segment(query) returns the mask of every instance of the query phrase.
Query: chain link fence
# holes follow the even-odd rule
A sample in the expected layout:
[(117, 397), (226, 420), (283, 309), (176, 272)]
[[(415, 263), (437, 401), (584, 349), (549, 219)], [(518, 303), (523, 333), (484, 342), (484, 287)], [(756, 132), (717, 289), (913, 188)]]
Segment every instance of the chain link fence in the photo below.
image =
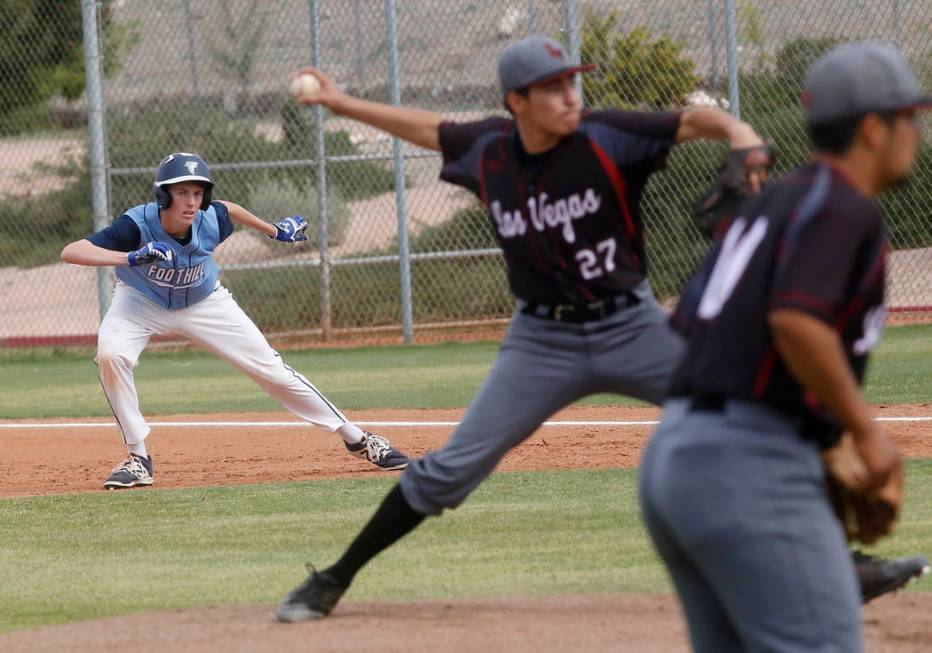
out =
[[(807, 145), (797, 102), (804, 70), (825, 49), (845, 40), (874, 39), (899, 44), (927, 88), (932, 84), (932, 5), (924, 0), (787, 0), (777, 3), (760, 0), (538, 0), (438, 2), (431, 0), (171, 0), (155, 3), (132, 0), (83, 1), (96, 11), (98, 44), (83, 42), (101, 55), (86, 70), (102, 72), (102, 106), (94, 108), (92, 78), (85, 93), (81, 7), (72, 2), (0, 0), (5, 39), (0, 51), (0, 249), (0, 345), (93, 343), (113, 273), (58, 263), (61, 246), (96, 230), (92, 197), (99, 192), (98, 228), (134, 205), (150, 200), (156, 163), (170, 151), (197, 151), (210, 162), (217, 197), (240, 203), (267, 220), (297, 213), (310, 217), (312, 237), (305, 245), (289, 246), (240, 229), (217, 251), (223, 281), (261, 328), (279, 342), (424, 342), (495, 332), (513, 310), (502, 261), (485, 213), (469, 194), (438, 180), (438, 155), (399, 143), (374, 129), (292, 102), (286, 88), (291, 71), (315, 63), (351, 94), (435, 110), (451, 120), (469, 120), (503, 111), (496, 78), (496, 59), (508, 42), (532, 32), (563, 39), (571, 52), (601, 67), (580, 81), (587, 106), (662, 109), (714, 104), (738, 113), (778, 144), (780, 173), (804, 161)], [(660, 298), (674, 298), (707, 246), (688, 218), (689, 205), (711, 180), (725, 146), (699, 143), (676, 147), (665, 172), (655, 175), (643, 199), (652, 281)], [(882, 200), (894, 250), (889, 269), (891, 308), (932, 317), (932, 155), (927, 131), (913, 183)], [(92, 186), (93, 146), (100, 146), (101, 185)], [(104, 139), (93, 142), (87, 114), (101, 117)]]

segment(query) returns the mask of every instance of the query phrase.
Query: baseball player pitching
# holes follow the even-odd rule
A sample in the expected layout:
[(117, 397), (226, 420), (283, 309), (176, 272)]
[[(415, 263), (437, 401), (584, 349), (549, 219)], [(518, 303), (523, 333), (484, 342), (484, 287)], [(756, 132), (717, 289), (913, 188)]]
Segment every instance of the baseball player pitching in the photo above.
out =
[(409, 460), (383, 437), (362, 430), (348, 419), (301, 374), (288, 366), (219, 281), (219, 271), (211, 255), (239, 224), (287, 244), (306, 240), (307, 221), (301, 216), (287, 217), (270, 224), (235, 203), (211, 199), (214, 186), (206, 163), (198, 154), (173, 153), (160, 162), (154, 185), (155, 201), (132, 207), (105, 229), (67, 245), (60, 256), (65, 262), (89, 266), (116, 266), (117, 281), (110, 307), (100, 325), (96, 358), (101, 384), (129, 453), (127, 458), (114, 468), (103, 484), (110, 489), (150, 486), (154, 483), (153, 464), (145, 443), (150, 430), (140, 410), (132, 373), (151, 336), (158, 334), (179, 334), (217, 355), (252, 378), (265, 391), (298, 417), (322, 428), (339, 433), (348, 451), (384, 470), (403, 469)]
[(574, 76), (591, 68), (570, 62), (559, 42), (535, 35), (508, 46), (499, 63), (500, 92), (512, 118), (493, 117), (465, 124), (447, 122), (433, 112), (363, 101), (343, 94), (325, 74), (309, 68), (297, 72), (317, 76), (321, 88), (305, 103), (320, 103), (332, 111), (369, 124), (422, 147), (443, 153), (442, 179), (474, 192), (487, 208), (505, 258), (510, 286), (518, 305), (491, 371), (448, 443), (412, 462), (366, 527), (336, 564), (323, 571), (315, 571), (279, 604), (276, 618), (289, 623), (328, 615), (361, 567), (370, 559), (415, 528), (425, 517), (459, 505), (493, 470), (507, 452), (531, 435), (552, 413), (592, 393), (613, 392), (659, 404), (683, 347), (681, 339), (670, 327), (647, 282), (639, 198), (650, 175), (662, 167), (672, 145), (700, 138), (728, 140), (733, 149), (760, 146), (763, 142), (751, 127), (719, 109), (701, 108), (678, 113), (582, 112)]
[(854, 42), (832, 50), (809, 69), (803, 99), (814, 159), (745, 203), (688, 287), (676, 312), (676, 321), (688, 335), (688, 344), (673, 379), (660, 424), (649, 443), (641, 466), (640, 493), (643, 516), (653, 541), (671, 575), (687, 619), (693, 649), (699, 653), (751, 651), (863, 651), (859, 606), (863, 597), (847, 549), (847, 539), (870, 543), (892, 530), (902, 494), (902, 468), (898, 449), (873, 420), (859, 389), (870, 350), (879, 342), (884, 321), (884, 268), (888, 246), (875, 196), (909, 178), (921, 137), (916, 110), (932, 105), (932, 97), (923, 94), (901, 53), (889, 46)]

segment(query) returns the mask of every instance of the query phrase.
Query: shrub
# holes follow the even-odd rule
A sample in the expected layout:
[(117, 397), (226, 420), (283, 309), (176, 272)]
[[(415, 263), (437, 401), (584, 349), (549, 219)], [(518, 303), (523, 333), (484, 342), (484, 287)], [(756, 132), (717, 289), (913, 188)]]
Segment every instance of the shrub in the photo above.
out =
[(0, 203), (0, 266), (31, 267), (57, 261), (62, 247), (67, 243), (85, 236), (93, 231), (93, 219), (89, 196), (90, 178), (87, 162), (70, 161), (56, 167), (54, 171), (61, 177), (69, 180), (69, 184), (62, 189), (34, 196), (5, 198)]
[(828, 36), (814, 38), (806, 37), (801, 37), (788, 42), (777, 51), (775, 58), (775, 69), (777, 76), (787, 88), (793, 99), (797, 102), (801, 92), (806, 73), (812, 64), (822, 56), (825, 52), (842, 43), (844, 39)]
[[(84, 89), (84, 63), (81, 6), (79, 2), (61, 2), (57, 0), (0, 0), (0, 22), (3, 26), (3, 37), (0, 41), (0, 80), (0, 133), (9, 134), (49, 126), (49, 119), (43, 103), (56, 94), (72, 100), (80, 97)], [(128, 29), (112, 21), (112, 0), (103, 0), (99, 11), (101, 42), (105, 49), (103, 74), (111, 75), (118, 70), (121, 52), (132, 39)]]
[[(804, 37), (787, 42), (774, 55), (772, 63), (763, 60), (741, 78), (741, 96), (742, 118), (752, 124), (762, 134), (774, 140), (778, 147), (776, 174), (780, 175), (804, 162), (809, 156), (809, 140), (804, 126), (800, 96), (806, 72), (813, 62), (844, 40), (834, 37), (809, 38)], [(923, 208), (932, 205), (932, 185), (928, 181), (932, 175), (932, 148), (924, 144), (920, 149), (915, 170), (915, 180), (903, 188), (884, 194), (879, 200), (888, 228), (892, 245), (896, 249), (932, 245), (932, 227)]]
[[(210, 163), (232, 163), (244, 161), (271, 161), (295, 158), (295, 153), (287, 144), (271, 142), (257, 134), (258, 119), (229, 120), (218, 104), (202, 101), (147, 104), (144, 109), (124, 108), (108, 112), (107, 134), (109, 164), (115, 168), (139, 168), (139, 173), (110, 175), (110, 204), (114, 218), (131, 206), (153, 200), (152, 183), (156, 166), (167, 153), (175, 151), (196, 151)], [(32, 266), (55, 262), (64, 243), (89, 234), (93, 229), (88, 159), (84, 158), (47, 169), (66, 183), (61, 190), (29, 197), (0, 198), (0, 259), (3, 265)], [(268, 220), (292, 214), (301, 206), (311, 219), (316, 213), (313, 191), (316, 176), (312, 167), (237, 170), (215, 165), (210, 171), (216, 185), (215, 197), (240, 203)], [(348, 221), (345, 201), (393, 190), (394, 180), (391, 171), (373, 162), (333, 163), (328, 169), (331, 194), (331, 240), (343, 238)], [(303, 200), (290, 205), (280, 214), (251, 206), (250, 197), (258, 187), (269, 183), (290, 184), (293, 189), (308, 189), (297, 193)], [(358, 152), (345, 133), (327, 133), (327, 146), (332, 154), (353, 154)], [(24, 235), (22, 219), (30, 215), (31, 231)]]
[(451, 219), (441, 224), (427, 227), (410, 239), (410, 251), (415, 252), (422, 252), (467, 249), (484, 249), (498, 246), (486, 208), (476, 200), (473, 205), (456, 211)]
[[(473, 259), (424, 260), (411, 262), (414, 317), (417, 323), (507, 317), (513, 309), (514, 301), (509, 292), (502, 261), (498, 258), (481, 257)], [(268, 331), (316, 328), (320, 322), (320, 272), (318, 268), (302, 268), (254, 271), (228, 271), (223, 273), (223, 284), (235, 294), (238, 302), (262, 329)], [(333, 267), (331, 271), (332, 324), (336, 328), (362, 327), (395, 324), (401, 322), (400, 275), (398, 262), (381, 262), (361, 265)]]
[(762, 58), (753, 69), (741, 75), (740, 84), (742, 114), (761, 115), (788, 108), (799, 111), (801, 94), (806, 72), (811, 65), (828, 50), (843, 41), (834, 37), (823, 37), (817, 38), (801, 37), (788, 42), (779, 48), (774, 57), (772, 66), (766, 58)]
[[(328, 162), (326, 172), (328, 184), (337, 185), (343, 198), (349, 201), (363, 199), (394, 190), (394, 172), (375, 161)], [(315, 135), (315, 111), (311, 108), (301, 106), (291, 100), (283, 104), (280, 112), (284, 135), (285, 158), (299, 159), (316, 157)], [(333, 132), (325, 131), (324, 138), (325, 150), (328, 156), (358, 155), (359, 150), (351, 141), (349, 135), (345, 131)], [(310, 179), (313, 183), (316, 179), (316, 168), (304, 169), (293, 169), (290, 175)]]
[[(107, 126), (108, 157), (112, 166), (118, 168), (139, 168), (144, 170), (137, 174), (111, 175), (111, 206), (116, 216), (126, 208), (152, 199), (152, 182), (158, 162), (169, 152), (192, 151), (203, 156), (209, 164), (249, 161), (267, 161), (280, 159), (281, 146), (256, 135), (256, 119), (229, 120), (219, 106), (203, 102), (188, 101), (184, 102), (149, 104), (142, 110), (127, 109), (109, 112)], [(216, 186), (215, 197), (246, 205), (252, 188), (266, 179), (268, 174), (285, 174), (278, 170), (268, 173), (263, 170), (226, 170), (213, 166), (210, 172)]]
[(694, 71), (694, 62), (683, 54), (681, 46), (665, 35), (653, 40), (644, 28), (638, 27), (623, 35), (614, 35), (620, 12), (613, 11), (601, 16), (589, 10), (585, 16), (582, 29), (581, 62), (598, 64), (599, 68), (583, 76), (583, 92), (587, 105), (597, 108), (645, 108), (657, 109), (684, 105), (686, 96), (700, 83)]

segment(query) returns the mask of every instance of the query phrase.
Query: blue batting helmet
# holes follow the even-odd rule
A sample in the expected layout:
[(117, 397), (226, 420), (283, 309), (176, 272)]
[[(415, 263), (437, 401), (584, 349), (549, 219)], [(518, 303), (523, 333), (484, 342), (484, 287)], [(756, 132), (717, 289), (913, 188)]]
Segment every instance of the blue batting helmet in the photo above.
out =
[(170, 207), (172, 198), (167, 186), (177, 183), (189, 181), (200, 182), (204, 185), (204, 192), (200, 210), (206, 210), (211, 203), (213, 184), (206, 161), (197, 154), (180, 152), (168, 155), (159, 165), (154, 184), (154, 192), (159, 208), (166, 209)]

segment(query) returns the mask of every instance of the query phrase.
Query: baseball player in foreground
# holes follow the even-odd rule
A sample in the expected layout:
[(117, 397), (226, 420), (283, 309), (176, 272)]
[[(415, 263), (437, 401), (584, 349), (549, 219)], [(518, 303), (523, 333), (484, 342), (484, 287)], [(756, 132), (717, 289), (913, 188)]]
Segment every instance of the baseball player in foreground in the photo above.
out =
[(812, 160), (745, 203), (684, 293), (673, 320), (688, 336), (686, 351), (676, 370), (660, 423), (645, 452), (640, 478), (642, 513), (652, 539), (670, 573), (684, 609), (694, 650), (703, 653), (741, 651), (862, 651), (859, 590), (845, 538), (871, 543), (892, 529), (902, 494), (902, 468), (898, 449), (873, 420), (859, 389), (869, 353), (879, 340), (884, 322), (884, 268), (888, 245), (874, 196), (908, 179), (921, 137), (916, 112), (932, 100), (921, 92), (903, 56), (892, 47), (860, 42), (835, 48), (810, 68), (804, 88), (805, 118), (813, 146)]
[[(324, 571), (315, 571), (280, 603), (276, 617), (283, 622), (319, 618), (330, 613), (362, 565), (431, 516), (456, 506), (492, 471), (504, 454), (529, 436), (552, 413), (586, 394), (605, 391), (623, 393), (656, 403), (661, 401), (683, 347), (654, 300), (644, 276), (645, 266), (638, 201), (647, 176), (663, 164), (668, 149), (676, 142), (704, 137), (728, 138), (749, 166), (744, 177), (750, 192), (757, 191), (763, 178), (752, 166), (763, 143), (749, 126), (718, 110), (700, 109), (674, 115), (615, 112), (582, 115), (572, 76), (587, 68), (567, 62), (561, 46), (548, 38), (532, 37), (513, 44), (500, 59), (499, 74), (504, 100), (514, 119), (492, 118), (468, 125), (445, 122), (432, 112), (373, 103), (346, 96), (321, 72), (305, 68), (295, 74), (313, 74), (320, 84), (315, 96), (302, 100), (367, 123), (416, 144), (444, 153), (443, 179), (474, 191), (488, 208), (506, 260), (510, 284), (519, 305), (492, 370), (448, 444), (413, 464), (339, 562)], [(885, 560), (855, 555), (866, 601), (903, 585), (914, 573), (916, 559)]]
[(280, 603), (276, 618), (289, 623), (328, 615), (364, 563), (415, 528), (425, 517), (459, 505), (494, 469), (505, 453), (525, 440), (554, 412), (585, 396), (601, 392), (619, 393), (657, 404), (664, 398), (669, 379), (684, 347), (648, 287), (639, 200), (648, 177), (662, 167), (673, 144), (701, 138), (727, 140), (732, 148), (753, 148), (763, 143), (751, 127), (719, 109), (701, 108), (678, 113), (582, 112), (574, 75), (590, 68), (569, 62), (559, 42), (534, 35), (509, 46), (498, 63), (501, 92), (512, 119), (496, 117), (465, 124), (447, 122), (433, 112), (363, 101), (343, 94), (326, 75), (309, 68), (297, 72), (317, 76), (321, 89), (304, 103), (320, 103), (332, 111), (369, 124), (422, 147), (443, 153), (442, 179), (473, 191), (487, 207), (506, 262), (510, 287), (518, 305), (491, 371), (448, 443), (411, 463), (371, 520), (338, 562), (324, 571), (315, 571)]
[(219, 272), (211, 254), (240, 224), (288, 244), (306, 239), (307, 220), (297, 215), (269, 224), (235, 203), (212, 199), (213, 185), (206, 162), (197, 154), (177, 153), (167, 156), (158, 167), (154, 188), (156, 200), (130, 208), (107, 228), (65, 246), (60, 257), (67, 263), (90, 266), (116, 266), (117, 281), (111, 305), (101, 323), (96, 358), (101, 384), (128, 450), (128, 457), (114, 468), (103, 484), (110, 489), (146, 486), (153, 484), (153, 462), (144, 443), (150, 430), (140, 410), (132, 373), (152, 334), (178, 334), (214, 353), (253, 379), (260, 387), (298, 417), (324, 429), (339, 432), (349, 452), (384, 470), (404, 469), (409, 458), (393, 447), (385, 438), (366, 432), (351, 422), (302, 375), (286, 364), (219, 281)]

